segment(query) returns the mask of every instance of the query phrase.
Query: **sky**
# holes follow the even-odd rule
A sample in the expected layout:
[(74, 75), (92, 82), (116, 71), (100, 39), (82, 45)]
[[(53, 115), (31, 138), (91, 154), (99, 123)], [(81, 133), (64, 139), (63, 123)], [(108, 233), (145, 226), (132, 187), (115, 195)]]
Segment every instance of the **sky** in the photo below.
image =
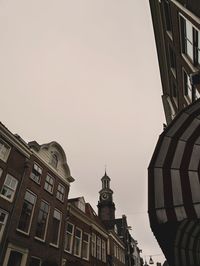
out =
[(164, 258), (150, 228), (147, 212), (147, 169), (159, 135), (165, 121), (161, 98), (161, 86), (155, 45), (149, 5), (147, 0), (14, 0), (0, 0), (0, 80), (1, 102), (0, 107), (1, 121), (11, 132), (19, 134), (25, 141), (35, 140), (40, 144), (56, 141), (62, 146), (65, 151), (70, 169), (75, 182), (71, 184), (69, 197), (84, 196), (85, 200), (91, 204), (96, 211), (101, 185), (101, 178), (104, 174), (106, 165), (107, 173), (111, 179), (111, 187), (114, 192), (114, 200), (116, 207), (116, 217), (120, 217), (125, 214), (132, 229), (131, 233), (138, 242), (139, 247), (142, 251), (142, 256), (149, 260), (149, 255), (153, 255), (153, 260), (163, 262)]

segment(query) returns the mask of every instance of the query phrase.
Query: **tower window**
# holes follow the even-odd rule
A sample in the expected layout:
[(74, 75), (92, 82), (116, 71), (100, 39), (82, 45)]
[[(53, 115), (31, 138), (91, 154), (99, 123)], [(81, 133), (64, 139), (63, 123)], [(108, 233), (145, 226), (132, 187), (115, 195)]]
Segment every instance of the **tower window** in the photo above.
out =
[(103, 183), (103, 188), (109, 188), (109, 181), (108, 180), (104, 180)]

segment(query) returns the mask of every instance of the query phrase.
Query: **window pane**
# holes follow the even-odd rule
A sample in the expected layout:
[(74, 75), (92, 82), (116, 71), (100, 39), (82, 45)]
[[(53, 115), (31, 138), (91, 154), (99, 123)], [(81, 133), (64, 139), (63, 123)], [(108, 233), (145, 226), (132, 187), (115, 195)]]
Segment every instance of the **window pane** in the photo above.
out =
[(3, 232), (5, 228), (7, 220), (8, 214), (8, 213), (0, 209), (0, 242), (3, 235)]
[(193, 46), (188, 40), (186, 43), (186, 50), (187, 48), (186, 52), (187, 50), (187, 54), (193, 61)]
[(34, 258), (32, 257), (30, 261), (30, 262), (29, 266), (40, 266), (41, 265), (40, 262), (41, 262), (40, 259), (36, 258)]
[(188, 40), (192, 43), (193, 43), (193, 28), (191, 23), (187, 20), (186, 21), (186, 36)]
[(1, 191), (1, 194), (10, 200), (12, 200), (14, 196), (18, 181), (13, 177), (9, 174), (7, 174), (4, 184)]
[(22, 254), (16, 251), (11, 251), (10, 254), (9, 260), (7, 266), (21, 266), (22, 256)]
[(57, 245), (58, 245), (59, 237), (60, 223), (61, 217), (61, 213), (56, 210), (54, 210), (53, 220), (52, 225), (52, 242), (50, 243)]
[(9, 145), (7, 144), (2, 140), (0, 140), (0, 159), (3, 159), (1, 160), (6, 161), (8, 157), (10, 150), (11, 149)]
[(81, 252), (81, 240), (82, 232), (78, 229), (76, 229), (75, 233), (75, 237), (74, 250), (74, 254), (78, 256), (80, 256)]
[(45, 235), (45, 234), (47, 223), (49, 209), (49, 205), (46, 203), (42, 201), (41, 204), (39, 212), (37, 224), (36, 229), (36, 236), (42, 239), (44, 239)]
[(25, 195), (24, 201), (22, 209), (18, 226), (18, 230), (19, 229), (27, 233), (28, 233), (31, 221), (33, 209), (36, 197), (34, 195), (27, 191)]

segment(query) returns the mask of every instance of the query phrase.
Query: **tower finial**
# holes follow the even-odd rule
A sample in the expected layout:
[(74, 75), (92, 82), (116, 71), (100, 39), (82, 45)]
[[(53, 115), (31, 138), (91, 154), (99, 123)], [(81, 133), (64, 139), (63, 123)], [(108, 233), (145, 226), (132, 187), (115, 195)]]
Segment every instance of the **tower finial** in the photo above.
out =
[(107, 171), (106, 173), (107, 169), (107, 164), (105, 164), (105, 176), (107, 175)]

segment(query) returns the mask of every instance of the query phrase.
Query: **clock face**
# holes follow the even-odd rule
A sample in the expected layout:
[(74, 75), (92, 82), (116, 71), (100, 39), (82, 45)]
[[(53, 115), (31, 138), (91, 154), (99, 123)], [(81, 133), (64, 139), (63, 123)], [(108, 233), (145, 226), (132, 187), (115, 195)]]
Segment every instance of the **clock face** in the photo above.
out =
[(101, 197), (102, 199), (103, 200), (109, 199), (108, 198), (108, 194), (107, 193), (103, 193)]

